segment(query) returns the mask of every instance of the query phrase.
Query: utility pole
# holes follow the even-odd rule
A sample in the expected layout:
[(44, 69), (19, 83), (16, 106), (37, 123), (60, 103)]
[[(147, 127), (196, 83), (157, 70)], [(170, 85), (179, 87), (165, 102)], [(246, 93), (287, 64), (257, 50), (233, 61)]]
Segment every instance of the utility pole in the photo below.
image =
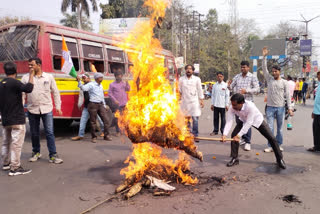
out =
[[(316, 16), (311, 19), (307, 20), (302, 14), (300, 14), (303, 19), (304, 20), (289, 20), (292, 21), (305, 23), (306, 27), (305, 25), (306, 32), (305, 30), (305, 35), (303, 35), (305, 40), (309, 39), (308, 38), (308, 26), (309, 22), (313, 21), (315, 19), (320, 17), (320, 15)], [(303, 68), (301, 71), (301, 76), (305, 76), (303, 74)], [(303, 56), (304, 59), (306, 59), (306, 56)]]
[(182, 10), (180, 7), (179, 20), (179, 45), (180, 43), (179, 48), (180, 48), (179, 55), (182, 56), (183, 49), (182, 48), (182, 18), (183, 12), (182, 14)]
[(198, 19), (199, 19), (198, 22), (198, 62), (200, 65), (200, 48), (201, 34), (201, 16), (205, 16), (204, 15), (199, 13), (198, 16), (199, 16)]
[(171, 35), (172, 39), (171, 37), (172, 43), (172, 54), (174, 54), (174, 29), (175, 31), (174, 25), (175, 27), (174, 22), (174, 0), (172, 0), (172, 7), (171, 5), (172, 9), (171, 14), (172, 18), (171, 23), (172, 21)]
[(191, 41), (192, 45), (191, 52), (191, 60), (193, 64), (194, 62), (194, 36), (195, 20), (195, 12), (197, 11), (193, 11), (192, 18), (192, 37)]

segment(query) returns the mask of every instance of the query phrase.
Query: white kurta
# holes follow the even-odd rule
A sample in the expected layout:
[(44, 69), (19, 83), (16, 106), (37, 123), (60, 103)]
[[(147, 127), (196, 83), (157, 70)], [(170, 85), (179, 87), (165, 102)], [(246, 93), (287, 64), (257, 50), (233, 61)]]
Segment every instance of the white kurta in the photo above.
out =
[(186, 76), (181, 77), (179, 80), (179, 89), (181, 97), (181, 109), (185, 115), (186, 116), (200, 116), (201, 114), (201, 108), (200, 104), (199, 99), (204, 99), (204, 96), (203, 91), (201, 85), (201, 81), (199, 77), (193, 75), (189, 78)]

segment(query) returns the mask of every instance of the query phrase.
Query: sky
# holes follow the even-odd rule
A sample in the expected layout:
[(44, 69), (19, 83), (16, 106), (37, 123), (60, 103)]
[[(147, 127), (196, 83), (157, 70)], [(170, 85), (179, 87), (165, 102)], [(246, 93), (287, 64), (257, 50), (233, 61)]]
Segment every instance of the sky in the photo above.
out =
[[(300, 14), (303, 14), (306, 19), (310, 19), (316, 16), (320, 15), (320, 0), (259, 0), (237, 0), (238, 16), (240, 18), (253, 18), (256, 22), (261, 30), (266, 34), (266, 32), (281, 21), (294, 20), (302, 20)], [(4, 1), (0, 5), (0, 17), (8, 15), (11, 16), (26, 16), (32, 19), (58, 24), (63, 17), (60, 11), (62, 0), (8, 0), (10, 1), (1, 0)], [(227, 22), (229, 13), (228, 0), (183, 0), (186, 5), (193, 5), (195, 10), (196, 10), (203, 14), (207, 13), (209, 9), (217, 8), (219, 21)], [(320, 46), (320, 18), (319, 18), (309, 23), (309, 29), (312, 33), (313, 45)], [(99, 16), (101, 12), (99, 7), (99, 12), (91, 13), (90, 19), (93, 24), (94, 30), (96, 33), (98, 31), (99, 23)], [(313, 57), (320, 59), (320, 47), (316, 51), (319, 55)], [(98, 4), (107, 2), (109, 0), (97, 0)], [(294, 24), (300, 24), (296, 22), (291, 22)]]

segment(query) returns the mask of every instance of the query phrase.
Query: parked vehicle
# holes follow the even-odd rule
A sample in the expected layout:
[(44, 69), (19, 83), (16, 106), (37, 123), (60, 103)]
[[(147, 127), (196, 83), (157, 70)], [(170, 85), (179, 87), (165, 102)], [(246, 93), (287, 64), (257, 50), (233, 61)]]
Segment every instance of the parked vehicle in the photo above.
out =
[[(122, 66), (124, 71), (124, 79), (128, 80), (132, 80), (132, 73), (129, 71), (132, 64), (129, 60), (126, 52), (134, 53), (136, 52), (128, 50), (124, 51), (115, 45), (122, 40), (116, 40), (111, 37), (97, 34), (63, 26), (37, 21), (25, 21), (11, 24), (0, 27), (0, 80), (5, 77), (3, 68), (3, 64), (8, 61), (13, 61), (17, 66), (18, 78), (29, 72), (28, 69), (28, 59), (38, 56), (42, 61), (42, 70), (52, 74), (55, 78), (61, 97), (63, 115), (59, 115), (53, 110), (55, 122), (64, 122), (61, 124), (66, 124), (71, 123), (75, 119), (80, 119), (81, 113), (77, 106), (79, 91), (75, 79), (61, 71), (62, 45), (62, 34), (67, 44), (75, 69), (79, 73), (88, 72), (93, 80), (93, 74), (92, 67), (94, 66), (95, 70), (104, 74), (104, 79), (102, 83), (106, 96), (108, 92), (109, 84), (115, 80), (114, 76), (112, 72), (114, 66)], [(172, 84), (178, 79), (178, 75), (173, 54), (169, 51), (165, 50), (161, 50), (155, 57), (162, 58), (167, 69), (167, 76)]]

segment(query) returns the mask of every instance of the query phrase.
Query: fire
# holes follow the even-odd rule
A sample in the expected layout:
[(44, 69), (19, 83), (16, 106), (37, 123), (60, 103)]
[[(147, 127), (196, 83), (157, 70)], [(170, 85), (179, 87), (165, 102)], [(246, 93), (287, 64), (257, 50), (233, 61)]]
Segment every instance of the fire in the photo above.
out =
[(162, 154), (162, 150), (160, 147), (147, 143), (139, 144), (133, 145), (133, 151), (131, 155), (135, 161), (131, 161), (129, 156), (125, 162), (129, 164), (128, 166), (120, 171), (120, 174), (125, 174), (126, 178), (129, 178), (134, 176), (136, 180), (140, 180), (146, 173), (153, 176), (163, 180), (168, 180), (176, 177), (181, 179), (181, 181), (177, 180), (177, 182), (188, 184), (194, 184), (198, 182), (197, 178), (194, 179), (190, 176), (184, 173), (185, 171), (189, 169), (190, 162), (188, 158), (184, 153), (180, 152), (178, 160), (174, 161), (170, 159), (166, 156)]
[[(182, 183), (189, 184), (195, 184), (198, 180), (184, 173), (189, 167), (190, 162), (186, 154), (180, 152), (178, 160), (174, 161), (163, 155), (160, 147), (150, 144), (148, 139), (153, 139), (152, 143), (168, 142), (167, 139), (174, 138), (182, 142), (187, 150), (196, 150), (192, 137), (185, 123), (184, 115), (180, 112), (179, 100), (165, 75), (167, 68), (164, 67), (164, 58), (158, 54), (162, 49), (160, 41), (154, 38), (153, 30), (156, 25), (158, 20), (165, 15), (165, 11), (169, 3), (169, 0), (146, 0), (144, 6), (148, 8), (150, 14), (148, 22), (138, 22), (134, 29), (119, 46), (124, 50), (133, 50), (128, 53), (129, 59), (134, 65), (132, 69), (134, 79), (129, 96), (129, 100), (122, 115), (118, 115), (120, 128), (124, 130), (133, 143), (138, 142), (137, 138), (143, 137), (138, 144), (133, 145), (133, 152), (127, 159), (128, 166), (120, 171), (125, 175), (127, 180), (134, 178), (136, 182), (143, 177), (146, 173), (154, 176), (160, 179), (169, 179), (174, 177)], [(178, 146), (164, 146), (162, 147), (173, 148)], [(166, 136), (163, 139), (158, 136)]]

